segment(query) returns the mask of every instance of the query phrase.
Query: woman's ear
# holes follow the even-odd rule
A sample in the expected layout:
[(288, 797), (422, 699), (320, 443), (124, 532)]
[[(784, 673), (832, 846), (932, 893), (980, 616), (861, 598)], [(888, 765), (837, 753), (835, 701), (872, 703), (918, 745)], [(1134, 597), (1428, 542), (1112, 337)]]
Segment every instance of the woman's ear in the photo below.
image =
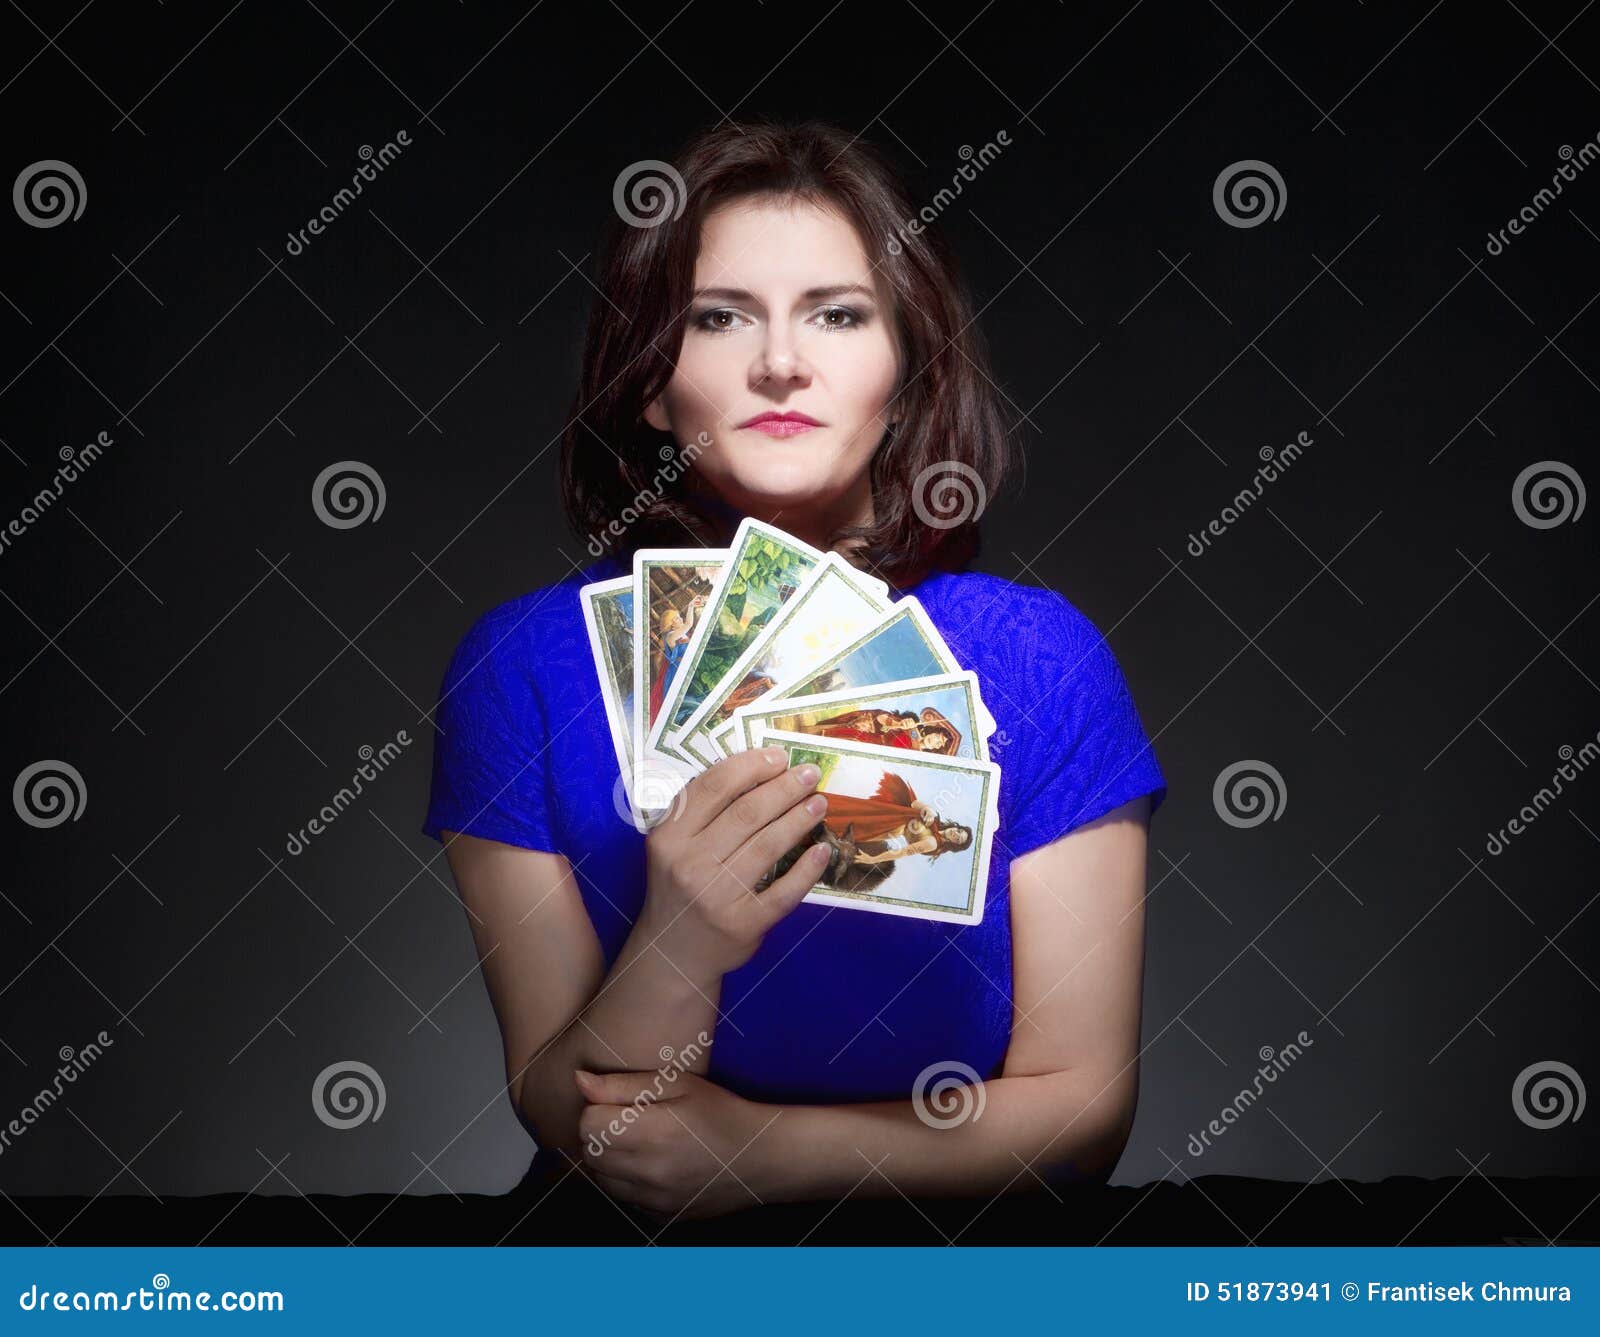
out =
[(670, 425), (666, 415), (661, 405), (659, 396), (647, 405), (643, 416), (647, 424), (659, 431), (670, 431)]

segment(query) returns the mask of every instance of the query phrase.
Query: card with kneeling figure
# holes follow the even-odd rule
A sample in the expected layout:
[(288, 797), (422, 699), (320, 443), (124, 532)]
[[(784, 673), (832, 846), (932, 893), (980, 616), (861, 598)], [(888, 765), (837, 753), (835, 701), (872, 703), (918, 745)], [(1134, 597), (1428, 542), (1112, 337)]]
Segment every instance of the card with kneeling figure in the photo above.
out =
[(734, 711), (732, 737), (735, 750), (748, 749), (757, 723), (768, 729), (810, 734), (984, 761), (990, 760), (976, 673), (966, 672), (929, 676), (863, 689), (851, 688), (770, 703), (759, 701)]
[(907, 749), (758, 727), (753, 746), (784, 746), (790, 766), (811, 762), (822, 772), (816, 789), (828, 799), (828, 809), (808, 838), (778, 861), (760, 886), (780, 876), (807, 847), (821, 839), (832, 849), (828, 865), (805, 899), (812, 903), (961, 924), (979, 924), (983, 915), (991, 851), (998, 824), (999, 765), (989, 762), (931, 755)]

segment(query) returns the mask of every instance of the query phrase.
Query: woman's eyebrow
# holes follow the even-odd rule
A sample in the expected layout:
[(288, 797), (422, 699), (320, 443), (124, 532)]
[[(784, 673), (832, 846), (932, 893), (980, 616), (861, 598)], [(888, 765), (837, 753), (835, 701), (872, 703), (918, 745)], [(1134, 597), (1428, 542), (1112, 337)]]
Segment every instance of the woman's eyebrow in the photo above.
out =
[[(800, 295), (806, 300), (822, 300), (855, 294), (875, 299), (875, 293), (865, 285), (852, 283), (812, 287)], [(709, 287), (694, 290), (695, 298), (708, 298), (731, 301), (752, 302), (756, 300), (751, 292), (742, 289), (721, 287)]]

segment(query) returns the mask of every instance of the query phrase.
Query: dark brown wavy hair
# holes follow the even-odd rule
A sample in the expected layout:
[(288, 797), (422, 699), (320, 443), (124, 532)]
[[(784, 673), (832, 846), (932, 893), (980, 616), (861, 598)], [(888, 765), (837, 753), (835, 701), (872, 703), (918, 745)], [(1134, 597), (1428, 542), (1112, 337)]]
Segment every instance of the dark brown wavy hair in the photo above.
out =
[[(1011, 467), (1008, 432), (989, 373), (986, 349), (950, 247), (938, 230), (912, 223), (919, 213), (898, 173), (874, 148), (840, 128), (809, 120), (798, 124), (728, 122), (694, 136), (673, 162), (685, 190), (663, 172), (629, 199), (620, 194), (603, 243), (576, 396), (561, 446), (561, 485), (568, 520), (596, 558), (609, 549), (627, 563), (642, 546), (719, 546), (727, 533), (685, 467), (662, 466), (675, 453), (672, 437), (646, 424), (642, 413), (671, 380), (688, 321), (702, 222), (714, 209), (736, 199), (764, 195), (833, 207), (854, 224), (871, 264), (894, 294), (902, 379), (895, 390), (901, 411), (869, 463), (874, 515), (871, 524), (842, 527), (824, 544), (900, 588), (910, 587), (932, 570), (962, 570), (978, 552), (981, 502), (999, 491)], [(624, 221), (643, 200), (660, 207), (655, 216)]]

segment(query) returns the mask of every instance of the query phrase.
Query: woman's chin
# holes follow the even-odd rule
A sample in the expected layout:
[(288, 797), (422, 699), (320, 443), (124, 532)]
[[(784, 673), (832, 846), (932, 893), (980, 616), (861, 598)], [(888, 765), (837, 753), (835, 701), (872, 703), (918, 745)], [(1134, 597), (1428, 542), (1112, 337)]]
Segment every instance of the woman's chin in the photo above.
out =
[(839, 490), (834, 479), (810, 470), (767, 467), (754, 477), (729, 479), (722, 495), (735, 500), (740, 509), (748, 512), (789, 510), (797, 512), (814, 508), (819, 500), (833, 495)]

